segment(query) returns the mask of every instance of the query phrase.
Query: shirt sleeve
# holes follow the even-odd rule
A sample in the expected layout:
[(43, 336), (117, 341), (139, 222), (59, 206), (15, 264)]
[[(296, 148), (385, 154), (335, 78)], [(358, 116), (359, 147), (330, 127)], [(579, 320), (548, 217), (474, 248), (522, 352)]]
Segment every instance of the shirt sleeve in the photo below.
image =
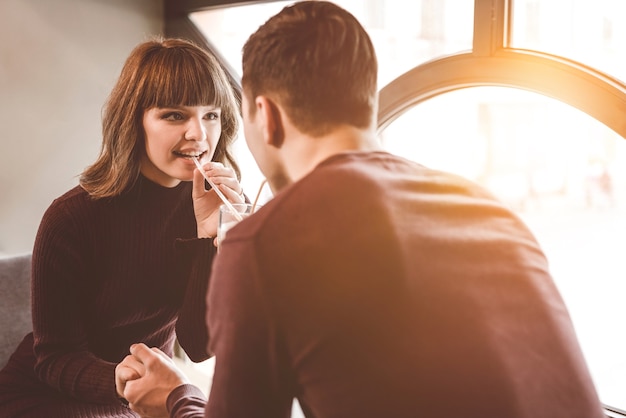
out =
[(166, 406), (171, 418), (199, 418), (204, 417), (206, 402), (206, 398), (200, 389), (193, 385), (189, 384), (185, 384), (178, 387), (173, 390), (168, 397), (166, 402)]
[(63, 205), (53, 205), (45, 213), (38, 232), (33, 251), (32, 283), (33, 348), (35, 356), (35, 372), (41, 381), (67, 395), (90, 402), (99, 403), (119, 403), (115, 389), (115, 363), (102, 360), (93, 354), (89, 349), (87, 338), (88, 327), (82, 314), (86, 301), (84, 295), (88, 292), (85, 278), (89, 271), (85, 245), (78, 228), (74, 224), (72, 215), (66, 211)]
[[(199, 362), (208, 359), (211, 355), (208, 349), (209, 339), (209, 331), (205, 322), (206, 314), (206, 297), (213, 260), (217, 250), (213, 243), (213, 238), (203, 238), (201, 239), (180, 239), (176, 241), (176, 248), (181, 266), (181, 271), (187, 271), (190, 276), (176, 325), (176, 333), (178, 341), (192, 361)], [(185, 269), (186, 265), (191, 267)]]
[(269, 312), (264, 293), (264, 287), (260, 281), (255, 253), (252, 244), (244, 240), (234, 240), (223, 244), (215, 264), (208, 295), (208, 310), (207, 319), (212, 336), (210, 345), (216, 357), (214, 376), (206, 412), (206, 417), (239, 417), (244, 418), (289, 417), (293, 399), (293, 391), (289, 384), (284, 365), (287, 361), (278, 330)]

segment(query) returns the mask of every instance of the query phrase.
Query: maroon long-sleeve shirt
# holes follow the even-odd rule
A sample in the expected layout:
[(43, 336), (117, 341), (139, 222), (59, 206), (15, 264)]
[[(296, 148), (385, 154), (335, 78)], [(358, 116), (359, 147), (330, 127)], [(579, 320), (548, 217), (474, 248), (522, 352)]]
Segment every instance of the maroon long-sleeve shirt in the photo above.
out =
[(293, 398), (297, 398), (307, 417), (325, 418), (412, 417), (600, 418), (604, 415), (565, 306), (549, 274), (546, 258), (531, 233), (515, 215), (475, 184), (453, 175), (435, 171), (383, 152), (339, 154), (330, 158), (229, 231), (215, 262), (209, 290), (208, 322), (216, 364), (208, 405), (189, 385), (176, 389), (167, 400), (174, 417), (247, 418), (289, 417)]
[(119, 197), (94, 200), (80, 187), (74, 188), (53, 202), (43, 217), (33, 250), (32, 295), (33, 333), (26, 336), (0, 375), (0, 416), (53, 417), (118, 417), (135, 415), (120, 403), (115, 392), (114, 370), (133, 343), (142, 342), (171, 354), (175, 335), (191, 359), (199, 361), (207, 358), (207, 330), (204, 324), (207, 280), (215, 251), (212, 241), (196, 239), (196, 226), (191, 197), (191, 183), (184, 182), (173, 188), (164, 188), (142, 177), (131, 190)]

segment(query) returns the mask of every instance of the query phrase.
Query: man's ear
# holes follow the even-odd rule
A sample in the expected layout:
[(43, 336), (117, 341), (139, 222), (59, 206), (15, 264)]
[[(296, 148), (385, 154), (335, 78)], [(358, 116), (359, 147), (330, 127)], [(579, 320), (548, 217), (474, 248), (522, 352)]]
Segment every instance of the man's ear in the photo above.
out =
[(278, 105), (272, 100), (266, 96), (257, 96), (255, 100), (256, 110), (261, 118), (263, 131), (263, 138), (266, 143), (277, 148), (281, 148), (284, 138), (284, 129), (282, 116)]

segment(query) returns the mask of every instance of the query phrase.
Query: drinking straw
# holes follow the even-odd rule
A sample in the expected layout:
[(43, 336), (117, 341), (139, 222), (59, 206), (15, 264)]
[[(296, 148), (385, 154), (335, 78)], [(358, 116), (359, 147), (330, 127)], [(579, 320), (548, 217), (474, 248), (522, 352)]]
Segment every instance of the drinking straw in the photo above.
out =
[(204, 170), (197, 157), (192, 157), (192, 158), (201, 174), (220, 198), (230, 211), (234, 214), (238, 221), (241, 221), (243, 218), (240, 213), (236, 210), (232, 204), (223, 194), (209, 178), (206, 174)]
[(267, 181), (268, 180), (264, 179), (263, 180), (261, 183), (255, 199), (252, 206), (251, 213), (254, 213), (259, 199), (263, 190), (263, 188), (267, 182)]

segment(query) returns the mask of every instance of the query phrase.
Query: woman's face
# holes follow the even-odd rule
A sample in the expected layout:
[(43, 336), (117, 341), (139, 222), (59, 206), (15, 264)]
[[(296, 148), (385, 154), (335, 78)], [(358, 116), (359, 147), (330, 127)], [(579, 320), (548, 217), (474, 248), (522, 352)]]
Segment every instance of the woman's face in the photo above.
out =
[(192, 181), (195, 165), (191, 157), (199, 157), (202, 163), (209, 162), (212, 158), (221, 134), (221, 109), (211, 106), (177, 106), (164, 108), (152, 108), (144, 111), (143, 120), (143, 126), (145, 133), (145, 153), (141, 158), (140, 166), (142, 174), (149, 179), (165, 187), (174, 187), (182, 181)]

